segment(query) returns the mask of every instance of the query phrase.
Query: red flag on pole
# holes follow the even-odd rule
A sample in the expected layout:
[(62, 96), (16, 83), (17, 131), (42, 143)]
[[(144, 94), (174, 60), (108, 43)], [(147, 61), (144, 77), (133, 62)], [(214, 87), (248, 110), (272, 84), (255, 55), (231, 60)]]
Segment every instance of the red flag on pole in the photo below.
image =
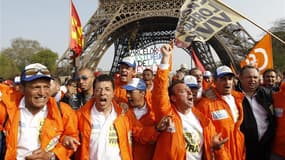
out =
[(203, 74), (206, 70), (201, 62), (197, 56), (193, 48), (191, 48), (192, 56), (192, 58), (194, 62), (196, 67), (200, 69), (202, 72)]
[(70, 50), (74, 52), (73, 58), (74, 57), (80, 56), (80, 55), (82, 52), (84, 44), (84, 39), (81, 24), (78, 14), (74, 5), (72, 1), (73, 0), (70, 0), (71, 7), (70, 8), (70, 16), (71, 20), (70, 21), (70, 47), (69, 45)]

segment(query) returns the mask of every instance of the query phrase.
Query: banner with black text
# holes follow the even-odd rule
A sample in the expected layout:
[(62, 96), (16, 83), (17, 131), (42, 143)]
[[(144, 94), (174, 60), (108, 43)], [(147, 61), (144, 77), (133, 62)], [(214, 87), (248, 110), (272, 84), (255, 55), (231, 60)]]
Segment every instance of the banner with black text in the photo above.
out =
[(200, 41), (204, 42), (208, 40), (213, 36), (219, 31), (229, 24), (234, 23), (242, 19), (242, 17), (237, 14), (227, 7), (218, 2), (218, 0), (186, 0), (180, 10), (180, 16), (175, 33), (175, 37), (177, 41), (176, 45), (179, 47), (188, 47), (192, 41)]

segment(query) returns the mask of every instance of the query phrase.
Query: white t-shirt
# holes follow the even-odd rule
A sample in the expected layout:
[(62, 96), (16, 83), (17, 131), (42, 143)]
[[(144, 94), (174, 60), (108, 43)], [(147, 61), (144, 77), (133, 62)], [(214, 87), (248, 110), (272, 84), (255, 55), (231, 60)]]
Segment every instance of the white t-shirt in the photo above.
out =
[(226, 102), (230, 108), (232, 113), (234, 122), (236, 123), (239, 117), (239, 111), (236, 104), (233, 96), (231, 95), (224, 95), (226, 96), (222, 96), (222, 99), (226, 101)]
[(134, 112), (136, 117), (138, 120), (144, 115), (148, 112), (148, 107), (147, 109), (146, 104), (143, 104), (145, 105), (141, 108), (136, 108), (138, 107), (134, 108)]
[(113, 107), (111, 112), (106, 118), (102, 111), (101, 113), (95, 108), (95, 102), (91, 110), (91, 126), (90, 147), (89, 145), (90, 151), (90, 160), (119, 160), (121, 159), (119, 146), (118, 136), (113, 124), (115, 119), (116, 119), (117, 115)]
[(203, 87), (201, 86), (198, 90), (197, 94), (197, 98), (200, 99), (202, 97), (203, 91)]
[(258, 134), (259, 140), (260, 140), (266, 131), (268, 127), (269, 124), (267, 120), (266, 121), (267, 115), (267, 114), (265, 110), (256, 100), (255, 95), (252, 97), (251, 97), (247, 95), (246, 96), (246, 97), (251, 107), (257, 124)]
[(202, 127), (199, 121), (194, 114), (191, 111), (185, 115), (179, 112), (178, 112), (180, 117), (182, 121), (183, 131), (186, 144), (186, 160), (200, 160), (202, 159), (203, 149), (203, 131)]
[(17, 156), (17, 160), (24, 160), (26, 156), (31, 155), (32, 152), (40, 147), (40, 141), (39, 134), (40, 136), (40, 131), (44, 123), (44, 121), (48, 113), (47, 106), (44, 106), (43, 109), (36, 114), (34, 116), (25, 106), (25, 98), (23, 97), (20, 102), (19, 106), (20, 110), (20, 118), (18, 134)]

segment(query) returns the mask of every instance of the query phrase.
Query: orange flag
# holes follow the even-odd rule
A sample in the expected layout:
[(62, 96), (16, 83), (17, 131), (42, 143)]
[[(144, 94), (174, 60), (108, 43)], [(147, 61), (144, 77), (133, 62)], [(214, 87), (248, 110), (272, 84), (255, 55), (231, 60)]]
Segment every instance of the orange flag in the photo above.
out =
[(240, 62), (240, 66), (242, 67), (245, 65), (252, 65), (258, 68), (261, 73), (265, 70), (271, 68), (273, 68), (273, 64), (272, 49), (272, 45), (271, 36), (268, 34), (267, 34), (260, 40), (250, 52), (244, 60)]
[(84, 44), (84, 39), (81, 24), (78, 14), (72, 1), (72, 0), (70, 2), (71, 6), (70, 15), (71, 20), (70, 23), (70, 51), (71, 49), (74, 53), (73, 57), (75, 57), (80, 56), (80, 55), (82, 52)]

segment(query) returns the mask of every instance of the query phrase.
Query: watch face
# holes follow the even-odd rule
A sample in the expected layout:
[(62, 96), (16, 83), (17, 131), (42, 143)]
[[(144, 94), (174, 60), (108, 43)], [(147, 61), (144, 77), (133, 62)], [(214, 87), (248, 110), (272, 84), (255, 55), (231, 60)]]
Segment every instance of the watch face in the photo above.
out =
[(56, 160), (55, 154), (52, 152), (52, 156), (51, 156), (50, 160)]
[(53, 155), (50, 160), (56, 160), (55, 156)]

